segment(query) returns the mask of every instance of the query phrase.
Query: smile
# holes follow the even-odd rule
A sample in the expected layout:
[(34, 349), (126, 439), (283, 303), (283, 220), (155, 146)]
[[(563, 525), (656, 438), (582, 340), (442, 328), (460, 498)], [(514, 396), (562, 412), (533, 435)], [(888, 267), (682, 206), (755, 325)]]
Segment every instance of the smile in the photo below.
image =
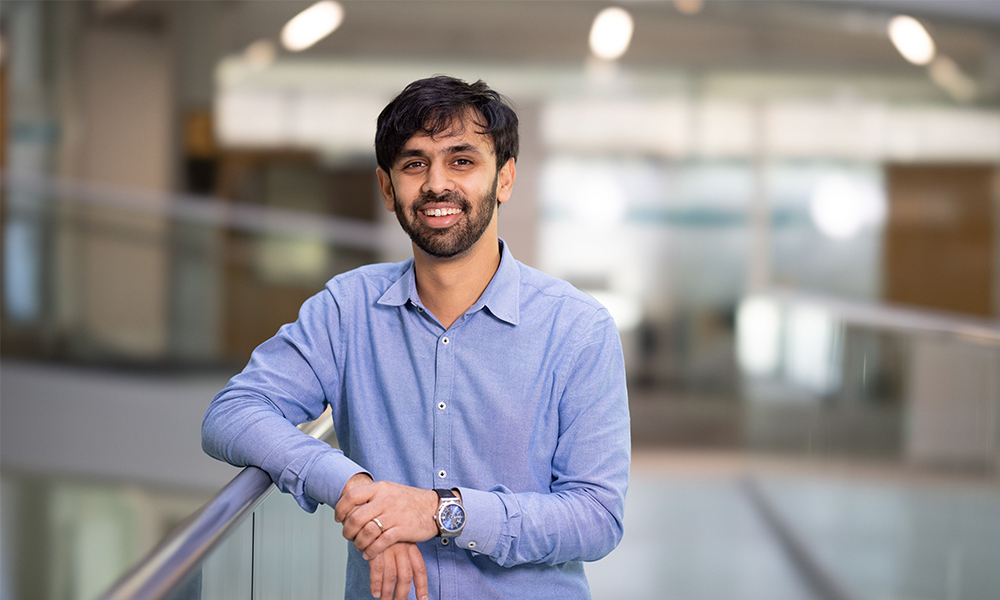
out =
[(422, 211), (423, 214), (430, 217), (436, 217), (447, 216), (461, 213), (463, 211), (459, 208), (433, 208)]

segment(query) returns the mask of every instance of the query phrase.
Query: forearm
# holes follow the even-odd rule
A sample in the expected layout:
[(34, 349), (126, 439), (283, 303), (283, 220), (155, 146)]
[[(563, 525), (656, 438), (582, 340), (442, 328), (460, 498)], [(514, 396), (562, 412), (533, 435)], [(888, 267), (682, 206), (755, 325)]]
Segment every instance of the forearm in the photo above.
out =
[(266, 400), (245, 392), (224, 393), (212, 402), (202, 423), (202, 444), (206, 454), (238, 466), (257, 466), (268, 472), (281, 490), (292, 494), (303, 508), (310, 511), (315, 510), (317, 502), (335, 505), (345, 484), (351, 476), (364, 470), (336, 449), (301, 432)]
[(488, 555), (501, 566), (509, 567), (525, 563), (557, 564), (572, 561), (591, 561), (600, 559), (612, 551), (622, 539), (624, 494), (613, 491), (583, 488), (548, 494), (534, 493), (514, 493), (504, 488), (485, 491), (460, 488), (468, 517), (465, 529), (456, 542), (461, 548)]

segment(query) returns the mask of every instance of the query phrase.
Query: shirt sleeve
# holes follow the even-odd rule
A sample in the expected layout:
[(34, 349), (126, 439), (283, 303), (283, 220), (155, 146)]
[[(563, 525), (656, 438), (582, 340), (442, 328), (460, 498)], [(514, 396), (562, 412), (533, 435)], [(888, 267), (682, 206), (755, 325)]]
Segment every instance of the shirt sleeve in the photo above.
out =
[(610, 315), (602, 308), (585, 328), (585, 334), (569, 360), (559, 401), (559, 437), (552, 463), (553, 479), (549, 493), (525, 492), (516, 493), (500, 485), (487, 491), (459, 488), (467, 514), (467, 524), (455, 542), (462, 548), (489, 556), (500, 565), (507, 567), (525, 563), (557, 564), (572, 561), (591, 561), (600, 559), (612, 551), (620, 541), (623, 533), (624, 503), (629, 478), (630, 456), (630, 428), (624, 364), (619, 336)]
[(255, 349), (247, 366), (213, 399), (206, 412), (202, 426), (202, 446), (209, 455), (237, 466), (257, 466), (268, 472), (274, 482), (283, 492), (290, 493), (305, 510), (314, 512), (319, 502), (335, 505), (349, 477), (365, 470), (349, 459), (339, 450), (298, 430), (295, 425), (318, 418), (334, 395), (339, 393), (341, 377), (337, 357), (343, 355), (339, 347), (339, 310), (334, 295), (335, 283), (331, 282), (329, 287), (304, 303), (295, 322), (283, 326), (276, 335)]

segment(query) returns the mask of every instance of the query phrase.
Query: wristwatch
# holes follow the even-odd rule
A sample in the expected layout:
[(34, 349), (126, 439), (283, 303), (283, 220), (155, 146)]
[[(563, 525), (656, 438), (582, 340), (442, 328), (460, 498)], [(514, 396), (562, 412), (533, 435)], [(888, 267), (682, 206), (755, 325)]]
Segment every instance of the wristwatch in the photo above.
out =
[(460, 498), (451, 490), (441, 489), (434, 489), (439, 497), (439, 506), (433, 518), (438, 527), (438, 536), (446, 538), (458, 537), (461, 533), (465, 523), (466, 513)]

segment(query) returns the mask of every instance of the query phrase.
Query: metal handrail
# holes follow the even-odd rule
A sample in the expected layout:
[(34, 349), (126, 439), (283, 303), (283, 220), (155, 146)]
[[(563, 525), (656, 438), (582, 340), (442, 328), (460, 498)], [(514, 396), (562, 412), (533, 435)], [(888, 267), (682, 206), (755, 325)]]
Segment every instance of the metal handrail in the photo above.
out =
[[(58, 199), (62, 202), (106, 208), (171, 219), (177, 221), (261, 234), (289, 235), (327, 241), (344, 247), (376, 251), (398, 248), (406, 236), (400, 236), (394, 229), (371, 221), (233, 202), (214, 196), (139, 189), (132, 187), (53, 177), (12, 173), (8, 171), (0, 171), (0, 184), (7, 188)], [(46, 206), (36, 203), (26, 207), (11, 204), (6, 207), (8, 213), (26, 212), (33, 216), (45, 214)]]
[[(161, 600), (185, 581), (188, 577), (210, 554), (275, 488), (267, 472), (253, 466), (247, 466), (214, 497), (185, 520), (109, 589), (99, 600)], [(317, 439), (324, 439), (334, 427), (331, 414), (328, 408), (321, 418), (298, 427), (305, 433)]]
[(949, 336), (984, 345), (1000, 345), (1000, 321), (957, 314), (938, 310), (871, 303), (788, 290), (772, 289), (753, 296), (768, 299), (783, 305), (795, 305), (812, 306), (822, 309), (848, 323), (870, 327)]

